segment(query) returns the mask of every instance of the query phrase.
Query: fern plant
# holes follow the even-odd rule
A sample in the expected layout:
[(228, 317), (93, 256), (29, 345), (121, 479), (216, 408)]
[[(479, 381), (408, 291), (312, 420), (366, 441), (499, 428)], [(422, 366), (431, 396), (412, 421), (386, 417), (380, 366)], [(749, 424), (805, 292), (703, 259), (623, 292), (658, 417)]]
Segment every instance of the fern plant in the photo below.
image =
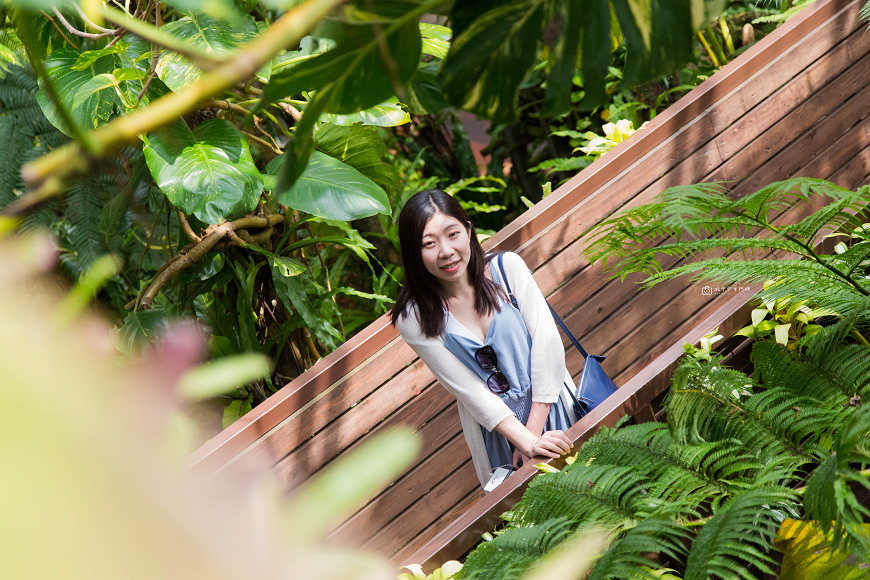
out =
[(757, 371), (752, 377), (724, 366), (715, 354), (708, 360), (687, 356), (678, 368), (664, 405), (668, 422), (604, 428), (588, 441), (562, 471), (541, 474), (532, 481), (520, 502), (504, 516), (508, 529), (470, 554), (458, 578), (518, 578), (536, 559), (573, 534), (588, 528), (603, 528), (612, 532), (613, 544), (593, 569), (590, 578), (656, 578), (662, 564), (674, 568), (683, 580), (750, 579), (778, 573), (773, 543), (784, 520), (801, 518), (820, 522), (830, 548), (850, 551), (854, 561), (870, 563), (870, 540), (861, 524), (870, 514), (857, 498), (854, 485), (870, 489), (864, 468), (870, 461), (870, 409), (858, 402), (870, 387), (870, 347), (835, 343), (824, 332), (806, 339), (808, 348), (795, 352), (773, 342), (755, 343), (751, 354)]
[[(775, 183), (740, 199), (732, 199), (723, 185), (718, 183), (674, 187), (663, 192), (653, 203), (630, 209), (583, 232), (592, 239), (583, 254), (590, 262), (599, 261), (612, 276), (624, 278), (631, 273), (646, 273), (643, 283), (647, 287), (688, 274), (692, 282), (709, 281), (728, 286), (777, 280), (763, 291), (761, 298), (768, 302), (789, 296), (793, 303), (805, 301), (845, 316), (857, 311), (859, 322), (867, 311), (870, 281), (861, 265), (870, 254), (870, 241), (859, 241), (842, 254), (822, 255), (817, 252), (817, 245), (832, 231), (850, 231), (862, 226), (861, 216), (870, 201), (870, 188), (865, 186), (854, 192), (822, 180), (806, 178), (797, 178)], [(826, 200), (832, 200), (821, 209), (794, 224), (779, 224), (777, 218), (801, 204)], [(689, 260), (666, 271), (658, 255), (676, 256)]]

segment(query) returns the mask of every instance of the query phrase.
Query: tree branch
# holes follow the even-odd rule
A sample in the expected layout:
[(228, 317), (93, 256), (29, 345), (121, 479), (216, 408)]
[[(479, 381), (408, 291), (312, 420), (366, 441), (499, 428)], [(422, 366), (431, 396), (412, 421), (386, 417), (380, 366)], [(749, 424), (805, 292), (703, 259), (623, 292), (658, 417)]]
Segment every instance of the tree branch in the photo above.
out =
[[(165, 284), (180, 272), (189, 267), (218, 245), (225, 237), (230, 239), (234, 244), (244, 247), (252, 243), (262, 243), (271, 237), (274, 226), (284, 222), (284, 216), (280, 214), (272, 214), (267, 217), (247, 216), (234, 221), (210, 227), (207, 235), (185, 252), (184, 250), (168, 261), (156, 275), (153, 281), (144, 292), (139, 305), (143, 308), (149, 308), (156, 296)], [(265, 229), (252, 236), (244, 232), (251, 242), (244, 241), (240, 235), (245, 229)]]
[(97, 39), (115, 35), (116, 31), (105, 32), (98, 34), (88, 33), (80, 31), (73, 27), (60, 12), (57, 7), (53, 7), (53, 11), (58, 19), (67, 30), (72, 34), (80, 37), (92, 39)]
[(200, 243), (201, 239), (192, 229), (184, 213), (180, 210), (176, 209), (177, 215), (183, 231), (191, 241), (195, 243)]
[[(343, 0), (310, 0), (287, 12), (261, 35), (238, 50), (233, 57), (180, 92), (168, 94), (130, 115), (118, 118), (92, 132), (89, 139), (93, 143), (92, 156), (98, 158), (110, 155), (121, 146), (136, 141), (139, 135), (147, 134), (195, 110), (215, 95), (252, 76), (266, 63), (286, 47), (293, 46), (336, 6)], [(61, 194), (63, 182), (77, 174), (86, 171), (88, 166), (87, 151), (81, 143), (75, 142), (59, 148), (22, 168), (22, 178), (34, 190), (3, 210), (6, 215), (18, 215), (27, 211), (42, 200)]]

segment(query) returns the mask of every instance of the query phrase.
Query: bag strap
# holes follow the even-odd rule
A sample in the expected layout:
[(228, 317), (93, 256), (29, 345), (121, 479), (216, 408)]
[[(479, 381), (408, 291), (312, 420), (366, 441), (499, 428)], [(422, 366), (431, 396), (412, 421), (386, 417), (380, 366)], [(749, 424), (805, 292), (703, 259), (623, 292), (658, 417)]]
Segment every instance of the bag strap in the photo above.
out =
[[(588, 358), (588, 354), (576, 338), (546, 299), (545, 300), (552, 315), (556, 322), (577, 349), (584, 358)], [(499, 273), (512, 304), (519, 309), (517, 302), (513, 294), (503, 268), (503, 258), (504, 252), (500, 252), (496, 257)]]

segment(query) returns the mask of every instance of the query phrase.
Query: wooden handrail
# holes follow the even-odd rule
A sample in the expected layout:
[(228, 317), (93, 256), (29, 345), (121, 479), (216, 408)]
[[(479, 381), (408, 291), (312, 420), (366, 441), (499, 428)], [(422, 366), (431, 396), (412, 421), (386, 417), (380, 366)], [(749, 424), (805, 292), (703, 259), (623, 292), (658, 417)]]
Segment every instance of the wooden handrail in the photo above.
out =
[[(782, 26), (653, 120), (648, 127), (617, 147), (606, 156), (576, 176), (494, 236), (485, 245), (492, 250), (519, 250), (550, 229), (559, 225), (568, 211), (616, 178), (714, 103), (780, 58), (787, 58), (787, 53), (807, 35), (821, 24), (860, 4), (862, 0), (821, 0)], [(206, 443), (187, 459), (187, 468), (203, 474), (215, 472), (245, 449), (326, 390), (398, 339), (398, 334), (384, 315), (320, 361), (227, 429)]]

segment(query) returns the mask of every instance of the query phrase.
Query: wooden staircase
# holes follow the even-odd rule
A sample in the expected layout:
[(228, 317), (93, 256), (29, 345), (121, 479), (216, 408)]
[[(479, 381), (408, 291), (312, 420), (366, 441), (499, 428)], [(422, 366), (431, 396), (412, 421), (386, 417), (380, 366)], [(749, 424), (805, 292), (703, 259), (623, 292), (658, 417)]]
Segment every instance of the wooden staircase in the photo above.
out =
[[(488, 241), (487, 249), (517, 251), (528, 264), (544, 294), (589, 351), (608, 356), (603, 366), (621, 389), (568, 432), (576, 442), (589, 438), (602, 425), (613, 425), (621, 416), (632, 415), (637, 422), (653, 419), (650, 404), (668, 388), (673, 363), (682, 353), (682, 342), (694, 342), (717, 325), (724, 336), (746, 323), (749, 300), (756, 290), (730, 289), (709, 294), (679, 278), (641, 291), (635, 278), (609, 281), (598, 264), (591, 266), (578, 256), (587, 242), (578, 234), (621, 209), (647, 203), (670, 186), (727, 180), (738, 197), (787, 177), (812, 175), (852, 189), (870, 181), (870, 39), (857, 19), (863, 0), (819, 0), (681, 99), (635, 135), (569, 181)], [(218, 477), (255, 465), (267, 465), (287, 489), (293, 488), (366, 440), (395, 425), (407, 425), (420, 432), (424, 444), (418, 459), (392, 484), (332, 532), (331, 542), (367, 547), (401, 564), (416, 562), (431, 568), (463, 555), (498, 523), (498, 517), (518, 500), (536, 469), (526, 465), (487, 497), (480, 489), (462, 433), (454, 399), (438, 383), (383, 316), (189, 457), (189, 469)], [(779, 223), (793, 223), (816, 210), (808, 204), (792, 208), (776, 218)], [(573, 348), (567, 351), (566, 365), (576, 378), (583, 360)]]

